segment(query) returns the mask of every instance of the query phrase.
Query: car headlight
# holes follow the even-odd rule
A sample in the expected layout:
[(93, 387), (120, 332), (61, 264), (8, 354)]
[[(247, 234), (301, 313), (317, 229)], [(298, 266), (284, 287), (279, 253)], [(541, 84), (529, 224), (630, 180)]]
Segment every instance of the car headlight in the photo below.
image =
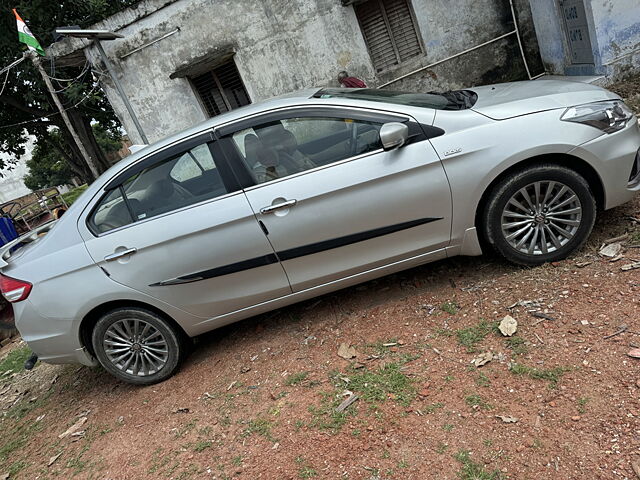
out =
[(599, 129), (609, 134), (623, 129), (634, 116), (630, 108), (624, 104), (621, 100), (613, 100), (576, 106), (568, 108), (561, 117), (561, 120), (589, 125)]

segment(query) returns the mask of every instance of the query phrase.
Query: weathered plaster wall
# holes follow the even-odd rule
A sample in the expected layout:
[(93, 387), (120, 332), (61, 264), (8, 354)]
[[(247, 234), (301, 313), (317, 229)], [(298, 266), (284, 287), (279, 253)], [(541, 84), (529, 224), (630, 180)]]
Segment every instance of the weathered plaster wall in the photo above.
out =
[(543, 63), (547, 72), (551, 74), (556, 74), (560, 75), (564, 74), (566, 63), (566, 59), (565, 52), (567, 47), (562, 20), (558, 6), (557, 0), (530, 0), (530, 4), (535, 26), (536, 34)]
[[(92, 27), (116, 31), (126, 38), (102, 43), (150, 141), (154, 141), (205, 119), (205, 114), (187, 77), (171, 78), (173, 73), (207, 56), (235, 52), (235, 62), (253, 102), (305, 87), (335, 85), (337, 72), (344, 69), (364, 79), (371, 86), (377, 86), (411, 71), (492, 39), (513, 29), (509, 0), (458, 0), (454, 9), (450, 0), (411, 0), (426, 54), (377, 75), (374, 71), (353, 7), (343, 7), (340, 0), (144, 0), (134, 7), (123, 11)], [(395, 88), (431, 90), (526, 78), (515, 35), (428, 71), (424, 71), (390, 87)], [(538, 74), (541, 70), (527, 0), (516, 0), (528, 54), (538, 64), (531, 67)], [(134, 143), (141, 142), (109, 76), (102, 77), (109, 98)], [(69, 53), (83, 44), (78, 40), (67, 40), (52, 48), (54, 54)], [(177, 28), (179, 32), (125, 58), (120, 58), (135, 49), (172, 31)], [(88, 48), (91, 63), (100, 67), (101, 63), (94, 48)]]
[(567, 39), (561, 11), (557, 0), (530, 0), (531, 8), (542, 59), (548, 72), (561, 75), (568, 74), (605, 75), (604, 84), (614, 81), (627, 74), (640, 72), (640, 2), (636, 0), (585, 0), (585, 8), (589, 28), (594, 60), (593, 65), (571, 65)]
[(612, 79), (616, 79), (627, 73), (640, 71), (640, 0), (591, 0), (591, 6), (599, 59), (604, 68), (603, 72)]
[[(205, 115), (187, 78), (169, 78), (177, 69), (213, 51), (230, 46), (236, 51), (235, 60), (252, 102), (312, 85), (324, 85), (333, 82), (338, 70), (347, 69), (366, 78), (372, 78), (373, 71), (363, 39), (357, 30), (357, 22), (352, 9), (342, 7), (337, 0), (306, 0), (298, 3), (285, 0), (225, 0), (213, 2), (209, 0), (183, 0), (171, 4), (119, 30), (125, 39), (103, 43), (108, 56), (112, 59), (120, 80), (130, 99), (148, 137), (152, 141), (205, 119)], [(177, 28), (180, 32), (121, 60), (120, 56)], [(108, 77), (104, 77), (109, 98), (118, 112), (123, 112), (124, 108)], [(102, 23), (101, 27), (115, 30), (121, 27), (124, 19), (118, 14)], [(126, 129), (136, 144), (140, 141), (127, 115), (122, 115)], [(95, 52), (91, 51), (92, 63), (100, 64)]]

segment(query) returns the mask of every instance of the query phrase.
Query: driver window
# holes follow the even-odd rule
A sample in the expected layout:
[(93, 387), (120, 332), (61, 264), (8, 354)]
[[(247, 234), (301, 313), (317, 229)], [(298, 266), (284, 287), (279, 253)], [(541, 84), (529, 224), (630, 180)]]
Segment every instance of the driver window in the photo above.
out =
[(382, 148), (379, 137), (379, 133), (382, 123), (369, 122), (344, 118), (320, 117), (295, 117), (259, 125), (234, 133), (233, 139), (256, 183), (264, 183)]

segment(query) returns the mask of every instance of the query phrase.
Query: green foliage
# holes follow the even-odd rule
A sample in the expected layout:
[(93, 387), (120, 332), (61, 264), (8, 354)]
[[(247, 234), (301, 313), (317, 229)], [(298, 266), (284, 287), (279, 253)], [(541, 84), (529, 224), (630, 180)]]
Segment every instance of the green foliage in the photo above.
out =
[(452, 315), (456, 314), (459, 308), (459, 305), (454, 301), (447, 301), (441, 305), (441, 310)]
[(355, 373), (349, 376), (349, 388), (360, 395), (363, 400), (370, 403), (379, 403), (385, 401), (388, 397), (403, 405), (407, 406), (416, 397), (416, 390), (413, 384), (413, 380), (400, 371), (402, 365), (398, 363), (390, 363), (375, 371), (366, 371)]
[(86, 184), (81, 186), (77, 187), (62, 195), (65, 201), (69, 206), (74, 203), (77, 199), (88, 187)]
[(292, 386), (297, 385), (305, 381), (308, 376), (308, 372), (305, 371), (290, 375), (286, 380), (285, 384), (288, 386)]
[(468, 352), (476, 352), (476, 345), (480, 342), (490, 333), (496, 328), (496, 324), (492, 322), (487, 322), (484, 318), (481, 322), (474, 326), (458, 330), (456, 333), (458, 343), (466, 347)]
[(476, 377), (476, 383), (477, 385), (482, 387), (486, 387), (490, 386), (491, 383), (489, 378), (484, 373), (480, 372)]
[(521, 337), (517, 336), (513, 336), (505, 338), (505, 345), (512, 350), (515, 354), (519, 355), (527, 353), (528, 350), (525, 344), (525, 340)]
[(489, 403), (484, 400), (481, 396), (477, 394), (472, 394), (474, 395), (469, 395), (465, 398), (465, 402), (470, 406), (474, 408), (480, 408), (485, 410), (489, 410), (493, 408)]
[(198, 441), (194, 447), (194, 451), (199, 452), (201, 452), (209, 448), (211, 448), (213, 442), (209, 441)]
[(557, 367), (550, 369), (539, 369), (515, 363), (511, 366), (510, 371), (515, 374), (521, 376), (527, 376), (533, 379), (538, 379), (550, 381), (550, 387), (555, 388), (567, 369), (562, 367)]
[(0, 364), (0, 376), (4, 375), (7, 371), (11, 371), (17, 373), (23, 370), (24, 366), (24, 362), (31, 356), (31, 351), (28, 347), (24, 347), (13, 350), (7, 356)]
[(487, 472), (482, 465), (471, 460), (469, 451), (461, 450), (453, 457), (462, 464), (462, 468), (458, 473), (458, 478), (462, 480), (499, 480), (503, 478), (499, 471)]
[[(32, 153), (32, 158), (26, 162), (29, 172), (24, 179), (24, 183), (27, 188), (34, 190), (62, 185), (71, 184), (74, 174), (68, 160), (74, 154), (57, 128), (47, 132), (38, 139)], [(96, 124), (91, 127), (97, 143), (103, 152), (110, 153), (119, 150), (121, 146), (119, 134), (111, 133)]]
[[(0, 168), (9, 167), (25, 153), (30, 135), (34, 135), (39, 142), (48, 135), (51, 127), (65, 128), (61, 118), (39, 73), (31, 61), (27, 59), (0, 77), (0, 90), (6, 79), (6, 85), (0, 99), (0, 152), (8, 155), (0, 157)], [(27, 47), (18, 41), (15, 17), (10, 9), (16, 8), (40, 43), (45, 48), (53, 42), (52, 30), (57, 26), (74, 25), (86, 27), (138, 1), (136, 0), (63, 0), (52, 2), (45, 0), (16, 1), (0, 0), (0, 67), (6, 66), (22, 56)], [(111, 132), (118, 132), (120, 125), (102, 91), (95, 82), (89, 70), (85, 70), (83, 65), (72, 67), (62, 67), (44, 56), (41, 60), (45, 70), (53, 77), (65, 79), (77, 79), (72, 82), (63, 82), (52, 80), (55, 89), (59, 91), (60, 100), (68, 112), (88, 148), (92, 150), (91, 130), (85, 127), (95, 121)], [(70, 161), (74, 166), (75, 173), (82, 178), (89, 171), (76, 150)], [(101, 170), (107, 167), (102, 162), (98, 162)]]
[(254, 433), (258, 434), (266, 438), (271, 441), (275, 441), (272, 435), (271, 430), (273, 426), (272, 422), (266, 419), (258, 418), (258, 419), (250, 421), (247, 428), (244, 430), (242, 435), (246, 437)]

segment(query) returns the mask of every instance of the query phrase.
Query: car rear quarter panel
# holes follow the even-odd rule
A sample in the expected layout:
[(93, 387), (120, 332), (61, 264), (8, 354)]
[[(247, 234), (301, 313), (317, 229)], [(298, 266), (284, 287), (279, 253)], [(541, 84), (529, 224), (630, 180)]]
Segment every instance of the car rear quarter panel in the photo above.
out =
[[(460, 245), (466, 229), (474, 227), (476, 211), (484, 193), (498, 176), (517, 163), (542, 155), (555, 154), (566, 154), (577, 146), (601, 136), (602, 132), (594, 128), (558, 120), (565, 109), (559, 109), (527, 115), (502, 121), (492, 120), (472, 111), (452, 112), (438, 111), (433, 125), (444, 129), (447, 134), (430, 140), (441, 158), (451, 186), (453, 201), (452, 246)], [(600, 165), (592, 164), (597, 172)], [(592, 163), (593, 159), (584, 159)]]

